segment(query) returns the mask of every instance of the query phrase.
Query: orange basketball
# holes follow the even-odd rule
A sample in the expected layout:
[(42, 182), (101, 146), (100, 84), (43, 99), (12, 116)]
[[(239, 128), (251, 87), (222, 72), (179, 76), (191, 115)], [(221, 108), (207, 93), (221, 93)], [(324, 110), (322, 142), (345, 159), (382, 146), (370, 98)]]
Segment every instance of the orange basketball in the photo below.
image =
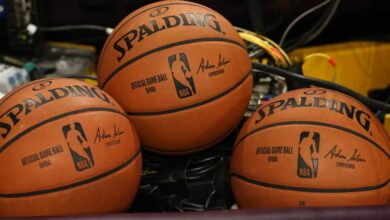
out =
[(182, 154), (200, 150), (217, 142), (223, 138), (238, 124), (244, 113), (250, 98), (252, 86), (251, 65), (245, 46), (234, 28), (226, 19), (216, 12), (204, 6), (195, 3), (184, 1), (162, 1), (145, 6), (131, 13), (119, 23), (107, 40), (101, 52), (98, 71), (100, 86), (123, 106), (129, 117), (136, 127), (143, 145), (150, 150), (168, 154)]
[(243, 127), (236, 141), (231, 163), (231, 182), (235, 198), (241, 208), (261, 208), (315, 206), (347, 206), (370, 205), (382, 205), (390, 203), (390, 163), (389, 159), (390, 141), (381, 124), (370, 110), (356, 100), (344, 94), (338, 92), (320, 88), (308, 88), (288, 92), (273, 99), (270, 103), (260, 106)]
[(128, 120), (124, 112), (117, 102), (100, 89), (80, 81), (68, 79), (45, 79), (26, 84), (0, 100), (0, 216), (47, 216), (115, 212), (124, 211), (131, 203), (135, 196), (140, 179), (141, 169), (141, 158), (139, 142), (135, 129)]

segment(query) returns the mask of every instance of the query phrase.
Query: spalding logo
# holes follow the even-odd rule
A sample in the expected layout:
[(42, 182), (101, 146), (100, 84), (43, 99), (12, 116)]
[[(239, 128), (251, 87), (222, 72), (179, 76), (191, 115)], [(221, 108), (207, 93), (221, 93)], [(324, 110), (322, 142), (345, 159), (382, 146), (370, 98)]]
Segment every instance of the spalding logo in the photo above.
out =
[(153, 10), (149, 15), (151, 17), (156, 17), (163, 14), (168, 11), (169, 7), (163, 6), (164, 7), (160, 7)]
[[(107, 103), (111, 104), (111, 101), (107, 95), (103, 91), (96, 87), (84, 85), (83, 86), (77, 85), (68, 85), (70, 86), (57, 87), (33, 94), (31, 96), (27, 97), (20, 102), (14, 105), (5, 111), (0, 113), (0, 135), (4, 140), (10, 132), (12, 128), (20, 122), (21, 117), (25, 116), (29, 114), (36, 109), (48, 103), (61, 99), (69, 97), (86, 97), (95, 98), (103, 101)], [(39, 84), (31, 89), (33, 90), (43, 85), (48, 85), (50, 81), (46, 81), (45, 84)]]
[(333, 99), (327, 99), (322, 97), (312, 96), (307, 97), (303, 96), (298, 98), (291, 97), (286, 100), (277, 100), (270, 103), (258, 109), (257, 113), (259, 117), (255, 120), (255, 124), (259, 123), (265, 118), (279, 111), (283, 111), (292, 108), (322, 108), (327, 109), (331, 111), (345, 116), (352, 120), (356, 120), (361, 127), (368, 132), (370, 127), (370, 115), (363, 110), (359, 110), (356, 106), (350, 105), (341, 101)]
[[(223, 34), (220, 24), (215, 15), (211, 14), (195, 13), (181, 13), (177, 15), (171, 15), (157, 18), (141, 25), (136, 28), (129, 31), (118, 39), (114, 44), (113, 47), (119, 54), (117, 58), (118, 62), (120, 62), (126, 54), (128, 52), (133, 48), (135, 42), (141, 42), (147, 37), (159, 32), (180, 26), (197, 26), (203, 28), (210, 28), (210, 29)], [(158, 12), (162, 15), (162, 10)]]
[(34, 91), (38, 91), (46, 88), (52, 84), (52, 81), (48, 80), (46, 81), (42, 81), (38, 83), (36, 83), (38, 84), (31, 89)]

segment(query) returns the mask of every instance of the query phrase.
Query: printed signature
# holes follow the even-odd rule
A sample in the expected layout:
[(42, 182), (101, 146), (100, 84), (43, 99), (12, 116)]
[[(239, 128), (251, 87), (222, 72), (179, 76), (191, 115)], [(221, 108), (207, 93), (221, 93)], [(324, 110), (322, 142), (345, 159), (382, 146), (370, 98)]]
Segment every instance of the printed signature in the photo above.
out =
[(99, 143), (107, 139), (113, 139), (120, 136), (124, 134), (124, 131), (121, 131), (120, 128), (115, 125), (117, 124), (114, 124), (112, 133), (107, 132), (106, 130), (102, 129), (99, 126), (97, 129), (95, 138), (94, 143)]
[(347, 156), (347, 155), (343, 153), (342, 149), (335, 145), (325, 156), (324, 158), (335, 159), (340, 159), (348, 161), (365, 162), (366, 160), (358, 151), (358, 149), (354, 149), (354, 151), (352, 155), (351, 156)]
[(198, 68), (197, 73), (202, 73), (206, 71), (211, 69), (213, 70), (217, 70), (231, 62), (231, 61), (224, 57), (220, 54), (219, 55), (217, 65), (216, 65), (212, 63), (208, 59), (202, 58), (202, 59)]

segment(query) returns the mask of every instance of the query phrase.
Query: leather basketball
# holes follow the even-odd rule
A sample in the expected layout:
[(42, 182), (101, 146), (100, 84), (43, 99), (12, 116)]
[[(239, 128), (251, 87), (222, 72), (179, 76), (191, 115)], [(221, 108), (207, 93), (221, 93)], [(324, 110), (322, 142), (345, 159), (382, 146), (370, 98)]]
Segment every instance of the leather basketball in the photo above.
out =
[(202, 5), (185, 1), (161, 1), (143, 7), (131, 13), (118, 24), (107, 40), (101, 52), (98, 71), (99, 75), (99, 85), (121, 104), (136, 127), (142, 143), (148, 150), (168, 154), (184, 154), (203, 149), (216, 143), (225, 137), (240, 121), (248, 104), (252, 87), (251, 64), (243, 42), (233, 26), (220, 14)]
[(231, 183), (236, 200), (241, 208), (262, 208), (318, 206), (340, 206), (383, 205), (389, 203), (390, 193), (389, 183), (390, 179), (390, 141), (381, 124), (370, 110), (356, 100), (344, 94), (338, 92), (320, 88), (307, 88), (288, 92), (276, 97), (266, 104), (260, 106), (243, 127), (236, 141), (231, 164)]
[(17, 89), (0, 100), (0, 216), (49, 216), (122, 212), (128, 208), (135, 196), (140, 179), (141, 171), (141, 165), (140, 143), (135, 129), (128, 120), (126, 115), (117, 102), (100, 89), (80, 81), (68, 79), (44, 79), (29, 83)]

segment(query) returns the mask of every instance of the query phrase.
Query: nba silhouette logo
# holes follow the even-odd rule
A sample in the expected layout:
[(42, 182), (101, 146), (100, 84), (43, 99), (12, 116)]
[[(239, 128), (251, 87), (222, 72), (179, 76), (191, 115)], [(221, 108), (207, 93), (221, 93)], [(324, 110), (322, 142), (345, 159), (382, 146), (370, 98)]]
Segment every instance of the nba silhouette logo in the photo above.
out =
[(66, 141), (72, 157), (76, 171), (82, 171), (88, 169), (94, 166), (94, 161), (91, 149), (84, 131), (80, 123), (76, 121), (75, 123), (66, 125), (62, 127), (62, 131)]
[(184, 98), (192, 96), (196, 94), (196, 90), (190, 66), (187, 57), (185, 53), (178, 53), (180, 54), (175, 54), (171, 55), (168, 57), (168, 61), (171, 72), (175, 86), (177, 94), (179, 98)]
[(316, 178), (318, 173), (318, 163), (320, 135), (318, 132), (303, 131), (300, 135), (298, 153), (298, 160), (297, 173), (298, 177), (303, 178)]

